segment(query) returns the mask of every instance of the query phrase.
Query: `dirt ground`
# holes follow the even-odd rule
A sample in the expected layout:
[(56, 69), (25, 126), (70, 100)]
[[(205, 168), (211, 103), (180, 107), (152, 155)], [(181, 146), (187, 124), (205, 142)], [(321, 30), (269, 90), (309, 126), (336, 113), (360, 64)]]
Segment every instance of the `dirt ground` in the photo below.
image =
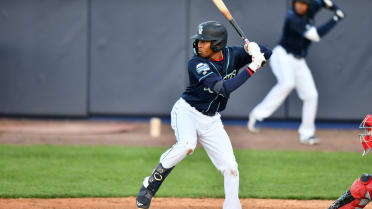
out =
[[(149, 136), (149, 123), (139, 122), (134, 123), (124, 122), (90, 121), (42, 121), (16, 120), (0, 119), (0, 144), (44, 144), (67, 145), (86, 145), (90, 146), (99, 145), (138, 146), (170, 146), (174, 144), (176, 139), (169, 124), (162, 124), (161, 137), (155, 138)], [(314, 146), (299, 144), (297, 130), (264, 128), (257, 134), (250, 134), (244, 126), (226, 126), (225, 128), (229, 135), (234, 148), (239, 149), (273, 150), (334, 151), (361, 152), (361, 146), (359, 140), (360, 130), (317, 130), (317, 136), (322, 140), (319, 145)], [(32, 199), (0, 199), (0, 209), (123, 209), (136, 209), (134, 196), (128, 198), (94, 198)], [(327, 208), (333, 201), (321, 200), (283, 200), (261, 199), (240, 199), (244, 209), (312, 209)], [(213, 209), (222, 208), (223, 199), (202, 199), (172, 198), (154, 198), (151, 209)], [(366, 208), (372, 209), (372, 205)]]

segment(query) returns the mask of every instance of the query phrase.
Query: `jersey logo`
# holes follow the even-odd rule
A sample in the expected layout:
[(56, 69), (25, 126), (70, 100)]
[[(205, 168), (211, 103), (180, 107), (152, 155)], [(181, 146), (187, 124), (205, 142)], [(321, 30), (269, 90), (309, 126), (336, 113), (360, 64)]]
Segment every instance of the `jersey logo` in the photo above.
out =
[(207, 87), (203, 87), (205, 88), (202, 90), (207, 91), (212, 94), (214, 93), (216, 93), (209, 88)]
[(204, 63), (200, 63), (196, 66), (196, 70), (198, 74), (201, 74), (203, 71), (203, 75), (205, 75), (207, 71), (211, 70), (210, 69), (208, 65)]
[(224, 77), (223, 80), (227, 80), (232, 78), (236, 76), (237, 70), (232, 71), (230, 74), (229, 74)]
[(199, 25), (198, 34), (201, 35), (202, 35), (203, 30), (203, 26), (201, 25)]

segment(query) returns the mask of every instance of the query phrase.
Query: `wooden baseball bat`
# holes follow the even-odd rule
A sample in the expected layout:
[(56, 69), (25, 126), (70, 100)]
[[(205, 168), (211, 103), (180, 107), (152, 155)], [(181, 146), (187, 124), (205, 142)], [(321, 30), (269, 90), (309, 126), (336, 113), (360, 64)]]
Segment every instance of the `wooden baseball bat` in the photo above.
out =
[(249, 41), (246, 36), (242, 30), (239, 26), (234, 19), (226, 6), (222, 0), (212, 0), (213, 2), (216, 6), (226, 18), (230, 23), (233, 27), (244, 42), (249, 42)]

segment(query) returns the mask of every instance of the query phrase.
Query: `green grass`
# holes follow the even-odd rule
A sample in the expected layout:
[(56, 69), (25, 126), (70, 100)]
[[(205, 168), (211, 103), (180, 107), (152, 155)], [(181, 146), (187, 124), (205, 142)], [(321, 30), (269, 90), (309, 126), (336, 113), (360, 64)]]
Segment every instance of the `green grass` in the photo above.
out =
[[(144, 177), (150, 174), (157, 164), (161, 154), (167, 148), (144, 148), (104, 146), (91, 147), (73, 146), (51, 146), (47, 145), (25, 146), (0, 145), (0, 197), (6, 198), (33, 197), (49, 198), (54, 197), (113, 197), (136, 196)], [(307, 199), (335, 199), (349, 187), (354, 180), (364, 172), (371, 173), (371, 157), (361, 158), (361, 153), (329, 152), (270, 151), (235, 150), (235, 154), (239, 165), (240, 177), (240, 197)], [(223, 197), (223, 178), (210, 161), (203, 149), (197, 149), (194, 153), (176, 166), (156, 196), (189, 197)]]

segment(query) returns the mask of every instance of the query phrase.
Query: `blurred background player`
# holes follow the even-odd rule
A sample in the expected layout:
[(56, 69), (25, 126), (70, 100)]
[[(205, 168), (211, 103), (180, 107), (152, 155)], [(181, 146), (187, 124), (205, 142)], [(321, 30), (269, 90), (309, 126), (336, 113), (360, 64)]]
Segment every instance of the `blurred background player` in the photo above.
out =
[[(146, 177), (143, 182), (140, 190), (136, 199), (137, 208), (149, 208), (152, 198), (158, 190), (164, 180), (177, 164), (193, 152), (197, 144), (197, 138), (199, 137), (200, 143), (206, 151), (209, 157), (218, 170), (224, 175), (224, 183), (225, 199), (223, 205), (223, 209), (242, 209), (238, 195), (239, 189), (239, 176), (238, 167), (230, 140), (223, 126), (219, 112), (224, 110), (229, 98), (230, 93), (239, 87), (259, 69), (271, 55), (271, 50), (262, 47), (253, 42), (247, 43), (243, 46), (230, 47), (226, 47), (227, 41), (227, 32), (224, 26), (214, 21), (209, 21), (199, 24), (197, 33), (192, 38), (194, 39), (193, 46), (195, 54), (188, 63), (189, 84), (179, 100), (175, 103), (171, 112), (171, 125), (176, 135), (177, 143), (160, 156), (160, 162), (150, 176)], [(248, 63), (248, 67), (242, 68), (247, 65)]]
[[(302, 120), (299, 128), (300, 142), (307, 144), (316, 144), (320, 140), (314, 136), (315, 132), (315, 119), (317, 107), (318, 93), (311, 73), (306, 63), (305, 59), (308, 49), (312, 42), (317, 42), (335, 26), (338, 21), (344, 18), (344, 14), (339, 7), (329, 0), (293, 0), (291, 10), (290, 8), (285, 20), (282, 36), (278, 46), (273, 49), (273, 56), (270, 63), (273, 73), (277, 79), (277, 83), (262, 101), (249, 113), (248, 129), (252, 132), (257, 132), (258, 130), (255, 126), (256, 120), (261, 121), (270, 116), (284, 101), (291, 91), (295, 88), (299, 97), (303, 101), (302, 116)], [(335, 12), (330, 20), (320, 27), (313, 26), (314, 19), (314, 15), (323, 7), (327, 8)]]
[[(362, 174), (360, 178), (356, 179), (348, 190), (331, 205), (328, 209), (359, 209), (363, 208), (368, 204), (371, 199), (372, 191), (372, 178), (371, 174)], [(360, 128), (364, 128), (364, 134), (360, 134), (360, 138), (364, 151), (363, 156), (367, 154), (372, 147), (372, 115), (369, 114), (365, 117), (360, 126)]]

